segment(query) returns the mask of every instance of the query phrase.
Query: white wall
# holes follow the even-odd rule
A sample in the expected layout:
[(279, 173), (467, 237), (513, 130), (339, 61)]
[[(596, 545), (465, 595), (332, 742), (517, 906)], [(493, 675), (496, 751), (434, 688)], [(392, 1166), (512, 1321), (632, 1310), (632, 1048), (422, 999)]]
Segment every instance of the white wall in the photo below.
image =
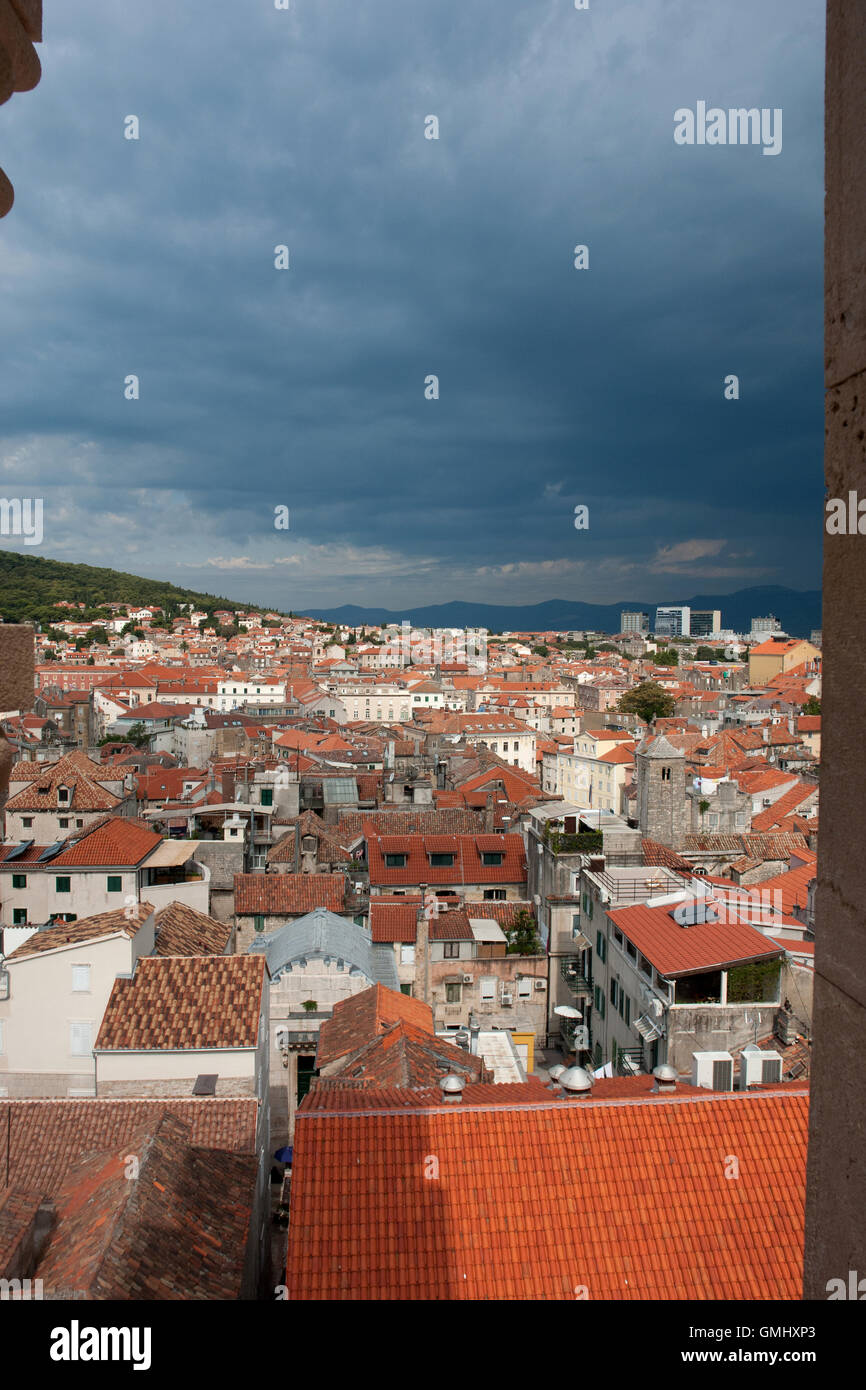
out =
[[(0, 1018), (4, 1019), (5, 1051), (0, 1057), (0, 1072), (79, 1074), (92, 1071), (92, 1055), (73, 1055), (70, 1046), (70, 1023), (89, 1021), (94, 1044), (116, 976), (131, 973), (137, 955), (149, 954), (154, 944), (154, 915), (149, 916), (133, 939), (121, 934), (4, 962), (10, 978), (9, 999), (0, 1002)], [(73, 991), (73, 965), (90, 966), (90, 988), (85, 992)]]

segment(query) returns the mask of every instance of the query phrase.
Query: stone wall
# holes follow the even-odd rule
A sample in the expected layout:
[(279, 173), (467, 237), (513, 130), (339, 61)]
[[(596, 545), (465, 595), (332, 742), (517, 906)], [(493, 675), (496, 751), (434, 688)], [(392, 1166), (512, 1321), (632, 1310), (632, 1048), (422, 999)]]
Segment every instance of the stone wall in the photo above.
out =
[[(863, 1084), (863, 1057), (866, 1052), (866, 858), (861, 849), (866, 833), (866, 807), (862, 796), (864, 761), (862, 722), (866, 676), (866, 536), (824, 534), (824, 562), (821, 825), (818, 871), (814, 1035), (806, 1213), (804, 1298), (826, 1300), (828, 1280), (866, 1272), (866, 1089)], [(850, 490), (866, 499), (866, 95), (866, 7), (861, 0), (827, 0), (827, 34), (825, 164), (825, 473), (828, 498), (847, 499)]]

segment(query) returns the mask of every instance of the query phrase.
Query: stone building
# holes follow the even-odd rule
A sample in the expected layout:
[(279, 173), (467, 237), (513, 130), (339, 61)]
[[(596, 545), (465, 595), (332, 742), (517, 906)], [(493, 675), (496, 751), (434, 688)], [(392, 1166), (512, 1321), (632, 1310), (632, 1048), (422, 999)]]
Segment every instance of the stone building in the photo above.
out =
[(649, 839), (673, 849), (677, 849), (688, 830), (685, 757), (683, 752), (675, 748), (663, 734), (656, 737), (648, 736), (636, 751), (637, 807), (638, 823), (642, 838)]

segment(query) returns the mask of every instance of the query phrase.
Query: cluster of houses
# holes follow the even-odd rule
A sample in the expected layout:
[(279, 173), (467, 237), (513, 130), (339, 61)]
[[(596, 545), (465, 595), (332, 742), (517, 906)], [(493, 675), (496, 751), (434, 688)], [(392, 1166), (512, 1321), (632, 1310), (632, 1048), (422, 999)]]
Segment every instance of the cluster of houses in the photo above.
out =
[[(752, 1154), (788, 1204), (769, 1213), (756, 1188), (756, 1240), (796, 1242), (801, 1210), (811, 1032), (820, 716), (820, 652), (811, 644), (773, 638), (753, 644), (746, 662), (656, 664), (616, 647), (575, 660), (575, 634), (516, 634), (487, 643), (485, 669), (435, 659), (413, 639), (392, 645), (400, 666), (373, 665), (389, 635), (325, 632), (321, 624), (231, 612), (213, 617), (247, 630), (202, 654), (184, 615), (186, 652), (86, 664), (59, 653), (37, 664), (34, 697), (5, 713), (2, 727), (12, 751), (0, 847), (0, 1062), (1, 1278), (37, 1278), (57, 1297), (263, 1297), (280, 1285), (293, 1297), (516, 1297), (563, 1297), (567, 1281), (603, 1298), (647, 1296), (639, 1255), (648, 1236), (636, 1214), (662, 1107), (694, 1161), (685, 1203), (728, 1217), (707, 1139), (724, 1114), (731, 1153)], [(623, 1100), (635, 1108), (616, 1206), (596, 1219), (631, 1229), (616, 1278), (592, 1228), (583, 1227), (527, 1264), (517, 1232), (535, 1229), (538, 1174), (548, 1173), (547, 1199), (571, 1211), (576, 1182), (559, 1155), (576, 1147), (602, 1166), (615, 1146)], [(343, 1256), (397, 1196), (375, 1165), (393, 1144), (408, 1165), (395, 1219), (413, 1231), (406, 1264), (369, 1238), (359, 1260)], [(334, 1229), (349, 1130), (373, 1176), (350, 1219)], [(681, 1297), (706, 1297), (715, 1278), (687, 1241), (666, 1273)], [(649, 723), (615, 708), (623, 693), (654, 679), (672, 696), (674, 713)], [(774, 1180), (759, 1144), (767, 1104), (785, 1126), (790, 1182)], [(788, 1297), (787, 1276), (762, 1266), (740, 1284), (747, 1297)], [(161, 1200), (175, 1212), (174, 1238), (145, 1254), (148, 1223)], [(420, 1233), (446, 1203), (450, 1236), (432, 1260)], [(79, 1217), (83, 1193), (108, 1224), (95, 1249)], [(466, 1109), (476, 1118), (475, 1159), (456, 1141)], [(132, 1155), (148, 1183), (124, 1181), (119, 1155)], [(506, 1228), (512, 1264), (484, 1258)], [(125, 610), (114, 621), (146, 625), (158, 615)], [(227, 1239), (212, 1243), (225, 1203), (232, 1210)], [(48, 1131), (58, 1138), (43, 1169), (36, 1162)], [(216, 1168), (218, 1184), (189, 1180)], [(505, 1157), (520, 1133), (518, 1166)]]

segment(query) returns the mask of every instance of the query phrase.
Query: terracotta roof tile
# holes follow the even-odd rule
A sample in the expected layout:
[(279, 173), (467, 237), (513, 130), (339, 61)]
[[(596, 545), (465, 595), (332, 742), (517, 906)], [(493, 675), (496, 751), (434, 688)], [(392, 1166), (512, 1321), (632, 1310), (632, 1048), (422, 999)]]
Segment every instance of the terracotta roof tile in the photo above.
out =
[(181, 902), (176, 901), (160, 909), (156, 916), (156, 941), (153, 954), (157, 956), (188, 956), (223, 955), (231, 935), (231, 925), (221, 922)]
[(303, 915), (320, 906), (339, 914), (345, 910), (346, 878), (344, 874), (236, 874), (234, 880), (234, 905), (236, 915)]
[[(517, 834), (506, 834), (498, 838), (497, 850), (504, 856), (502, 865), (483, 865), (477, 835), (462, 835), (457, 837), (457, 850), (453, 866), (435, 866), (430, 863), (423, 836), (406, 836), (392, 849), (390, 838), (367, 837), (367, 853), (371, 885), (415, 885), (425, 883), (438, 885), (476, 883), (524, 883), (526, 879), (525, 851), (522, 837)], [(402, 851), (409, 857), (406, 866), (401, 868), (386, 867), (384, 855)]]
[(115, 1100), (110, 1099), (0, 1100), (0, 1171), (5, 1174), (8, 1160), (10, 1182), (48, 1194), (54, 1193), (84, 1154), (105, 1150), (128, 1154), (130, 1137), (144, 1126), (155, 1131), (164, 1111), (180, 1117), (191, 1126), (191, 1142), (198, 1147), (255, 1155), (258, 1102), (252, 1098), (198, 1098), (193, 1099)]
[(193, 1147), (190, 1124), (164, 1111), (155, 1130), (142, 1126), (130, 1136), (129, 1147), (140, 1163), (136, 1182), (128, 1179), (124, 1152), (103, 1151), (86, 1158), (71, 1171), (56, 1194), (57, 1223), (37, 1273), (51, 1297), (74, 1292), (99, 1300), (233, 1299), (241, 1296), (248, 1237), (255, 1196), (257, 1165), (255, 1157)]
[(378, 984), (335, 1004), (332, 1017), (321, 1024), (316, 1065), (320, 1068), (351, 1052), (364, 1043), (380, 1036), (386, 1027), (401, 1021), (405, 1021), (433, 1035), (433, 1014), (430, 1005)]
[(63, 948), (68, 945), (75, 945), (121, 933), (130, 938), (134, 937), (142, 925), (154, 911), (154, 906), (146, 901), (127, 908), (120, 908), (97, 914), (71, 922), (61, 922), (36, 932), (7, 956), (6, 960), (15, 961)]
[(746, 923), (721, 920), (682, 927), (672, 917), (676, 904), (653, 906), (639, 904), (608, 911), (607, 915), (662, 976), (670, 977), (727, 966), (740, 962), (770, 958), (778, 954), (778, 950), (762, 932)]
[(205, 957), (152, 957), (140, 959), (133, 979), (115, 979), (95, 1045), (95, 1051), (186, 1050), (254, 1048), (257, 1041), (262, 998), (266, 977), (265, 961), (261, 955)]
[[(339, 1090), (325, 1100), (312, 1091), (299, 1110), (296, 1122), (287, 1281), (292, 1299), (565, 1300), (584, 1285), (590, 1299), (796, 1299), (800, 1297), (804, 1225), (807, 1093), (789, 1086), (761, 1092), (558, 1101), (536, 1086), (466, 1086), (460, 1103), (445, 1105), (434, 1094), (401, 1090)], [(731, 1183), (724, 1174), (729, 1154), (737, 1154), (743, 1181)]]

